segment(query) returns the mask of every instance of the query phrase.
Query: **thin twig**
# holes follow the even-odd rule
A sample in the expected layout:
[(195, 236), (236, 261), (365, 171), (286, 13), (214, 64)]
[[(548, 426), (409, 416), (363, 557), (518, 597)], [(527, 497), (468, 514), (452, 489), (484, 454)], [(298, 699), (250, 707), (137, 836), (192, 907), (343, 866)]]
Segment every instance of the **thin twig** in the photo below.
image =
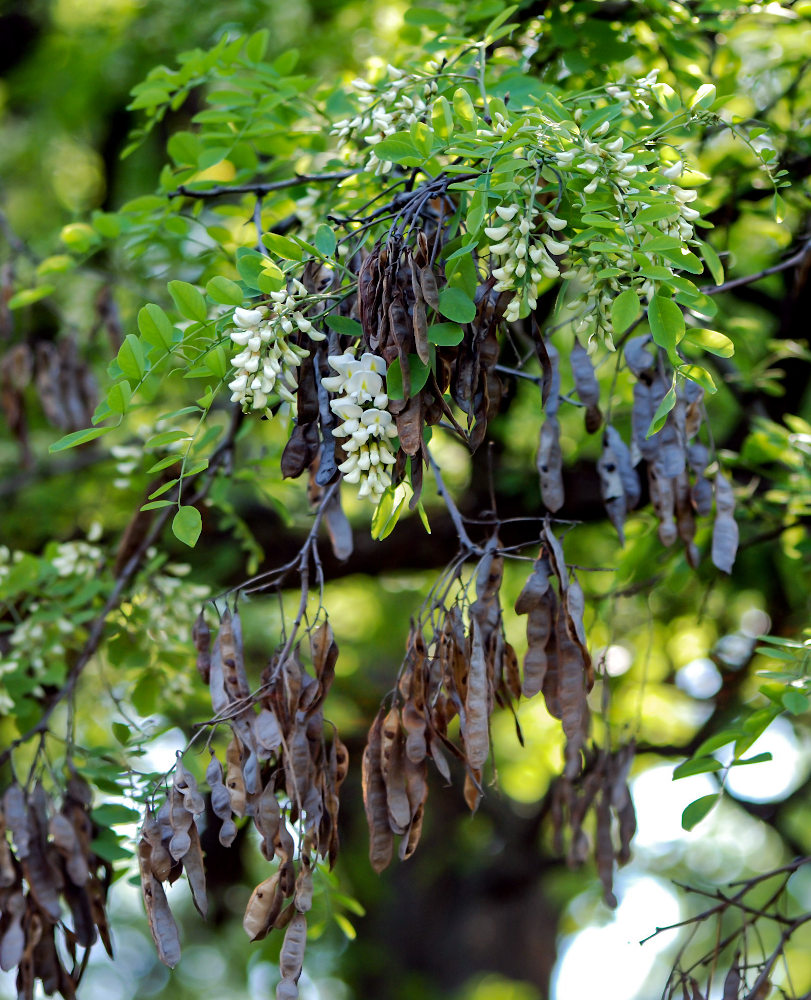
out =
[(440, 469), (427, 447), (425, 451), (436, 482), (438, 493), (445, 503), (457, 533), (460, 543), (464, 549), (480, 556), (485, 552), (481, 547), (472, 542), (464, 526), (462, 517), (442, 478)]
[(304, 183), (325, 183), (341, 181), (362, 172), (359, 168), (343, 171), (331, 172), (320, 174), (296, 174), (292, 177), (276, 181), (254, 184), (217, 186), (201, 190), (191, 189), (185, 185), (180, 185), (176, 190), (169, 193), (169, 197), (182, 196), (203, 199), (214, 198), (238, 194), (253, 194), (260, 196), (276, 191), (283, 190)]

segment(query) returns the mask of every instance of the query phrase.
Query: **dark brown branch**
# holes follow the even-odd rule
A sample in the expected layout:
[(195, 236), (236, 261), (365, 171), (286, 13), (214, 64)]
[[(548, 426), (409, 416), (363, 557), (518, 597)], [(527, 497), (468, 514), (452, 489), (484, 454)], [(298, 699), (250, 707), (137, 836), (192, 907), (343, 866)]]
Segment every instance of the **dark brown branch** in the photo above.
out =
[(704, 286), (699, 290), (706, 295), (716, 295), (740, 287), (754, 283), (766, 277), (792, 268), (801, 265), (811, 251), (811, 240), (807, 240), (798, 252), (780, 263), (764, 269), (753, 274), (739, 277), (728, 281), (719, 286)]
[(321, 174), (296, 174), (290, 178), (264, 183), (230, 186), (226, 185), (213, 187), (202, 190), (189, 189), (186, 185), (181, 185), (174, 191), (169, 193), (169, 197), (176, 197), (180, 196), (203, 199), (207, 199), (239, 194), (253, 194), (260, 196), (306, 183), (326, 183), (340, 181), (360, 173), (359, 168), (345, 171), (330, 172)]

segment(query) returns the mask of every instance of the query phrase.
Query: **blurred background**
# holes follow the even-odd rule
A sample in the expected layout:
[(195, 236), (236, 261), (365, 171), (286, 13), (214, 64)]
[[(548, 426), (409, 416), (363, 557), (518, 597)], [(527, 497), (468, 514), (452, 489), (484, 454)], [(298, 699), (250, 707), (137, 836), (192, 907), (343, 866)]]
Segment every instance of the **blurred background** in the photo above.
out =
[[(368, 539), (361, 509), (346, 505), (359, 530), (355, 555), (345, 566), (331, 565), (326, 601), (341, 652), (328, 713), (338, 726), (354, 760), (342, 807), (342, 855), (331, 890), (320, 894), (301, 987), (306, 1000), (440, 1000), (635, 1000), (658, 998), (684, 937), (677, 930), (640, 940), (708, 905), (678, 884), (713, 890), (811, 852), (811, 730), (807, 703), (782, 714), (752, 746), (751, 753), (771, 751), (772, 761), (730, 772), (721, 804), (690, 834), (680, 824), (686, 804), (718, 788), (712, 774), (672, 782), (673, 766), (692, 753), (704, 737), (764, 703), (759, 672), (776, 666), (756, 649), (761, 633), (798, 637), (809, 623), (811, 454), (808, 330), (811, 294), (804, 269), (788, 280), (781, 273), (723, 296), (723, 330), (738, 346), (734, 363), (718, 359), (719, 393), (710, 401), (712, 432), (742, 491), (741, 550), (732, 579), (659, 548), (651, 513), (638, 514), (622, 551), (601, 509), (595, 464), (599, 442), (584, 440), (576, 413), (562, 415), (568, 499), (581, 526), (567, 538), (567, 560), (586, 567), (587, 629), (595, 659), (604, 654), (614, 733), (640, 744), (631, 779), (639, 824), (631, 861), (617, 877), (618, 909), (606, 908), (593, 866), (570, 871), (554, 852), (548, 823), (549, 789), (563, 761), (558, 728), (541, 704), (527, 703), (518, 712), (526, 746), (519, 747), (511, 717), (499, 716), (495, 725), (497, 780), (472, 818), (459, 790), (433, 779), (423, 840), (415, 857), (376, 876), (369, 868), (358, 764), (369, 723), (403, 656), (407, 615), (418, 607), (447, 558), (441, 528), (428, 540), (412, 519), (383, 546)], [(270, 29), (268, 60), (296, 47), (301, 71), (320, 80), (349, 79), (419, 41), (427, 16), (400, 2), (205, 0), (8, 0), (0, 3), (0, 246), (5, 294), (0, 323), (6, 373), (16, 344), (73, 343), (80, 363), (97, 372), (162, 276), (114, 241), (118, 208), (153, 191), (166, 158), (166, 141), (200, 106), (195, 97), (122, 160), (130, 132), (142, 121), (129, 93), (156, 64), (174, 65), (179, 53), (262, 28)], [(711, 80), (743, 119), (761, 119), (789, 181), (784, 223), (775, 222), (771, 191), (746, 147), (721, 128), (691, 151), (715, 228), (711, 239), (733, 278), (772, 265), (809, 233), (811, 4), (595, 2), (519, 4), (539, 73), (575, 90), (657, 67), (676, 86)], [(271, 996), (277, 980), (278, 938), (250, 945), (240, 915), (265, 863), (247, 826), (228, 853), (207, 836), (211, 910), (207, 925), (198, 920), (182, 881), (171, 890), (171, 906), (182, 922), (184, 957), (172, 974), (157, 962), (137, 891), (124, 871), (111, 895), (116, 959), (94, 956), (79, 995), (107, 999)], [(30, 391), (25, 440), (8, 431), (0, 442), (2, 543), (37, 552), (51, 539), (84, 538), (98, 520), (111, 544), (124, 527), (146, 479), (127, 467), (127, 453), (48, 458), (47, 446), (58, 434), (45, 399)], [(159, 736), (148, 744), (144, 767), (164, 771), (206, 710), (184, 634), (172, 634), (164, 651), (107, 681), (102, 670), (83, 686), (88, 740), (108, 741), (109, 719), (88, 709), (99, 701), (116, 713), (108, 693), (129, 698)], [(494, 474), (501, 513), (537, 513), (537, 399), (520, 384), (508, 412), (494, 426)], [(301, 491), (288, 483), (237, 497), (236, 512), (258, 540), (254, 558), (279, 562), (307, 513)], [(224, 524), (210, 524), (202, 548), (175, 555), (188, 565), (188, 579), (216, 591), (242, 577), (245, 556)], [(473, 510), (488, 490), (486, 461), (437, 440), (437, 456), (461, 505)], [(775, 977), (793, 997), (811, 991), (811, 940), (798, 933)], [(257, 664), (274, 639), (278, 612), (257, 600), (244, 613)], [(811, 871), (806, 866), (788, 880), (786, 913), (811, 908)], [(481, 0), (445, 6), (474, 29), (503, 5)], [(525, 580), (510, 566), (504, 585), (505, 606), (516, 598)], [(19, 286), (52, 289), (9, 309), (9, 297)], [(507, 616), (508, 638), (523, 652), (523, 622)], [(691, 943), (700, 952), (717, 932), (711, 921)], [(3, 974), (0, 996), (15, 996), (11, 977)], [(89, 229), (110, 242), (85, 247)], [(126, 690), (137, 669), (139, 691)]]

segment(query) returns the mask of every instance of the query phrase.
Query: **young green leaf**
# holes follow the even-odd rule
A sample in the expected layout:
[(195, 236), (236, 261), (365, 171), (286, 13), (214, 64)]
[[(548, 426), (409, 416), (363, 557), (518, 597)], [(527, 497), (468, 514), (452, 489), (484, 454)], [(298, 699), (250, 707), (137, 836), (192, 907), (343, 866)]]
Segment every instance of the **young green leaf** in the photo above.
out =
[(362, 326), (359, 322), (348, 317), (336, 315), (329, 315), (325, 317), (325, 321), (328, 328), (339, 334), (354, 337), (361, 336), (363, 332)]
[(140, 309), (137, 319), (138, 328), (144, 339), (152, 346), (169, 350), (173, 343), (173, 326), (169, 318), (161, 307), (156, 304), (150, 303)]
[(109, 433), (113, 428), (109, 427), (93, 427), (72, 432), (64, 436), (49, 446), (49, 452), (54, 453), (66, 450), (89, 442)]
[(654, 295), (648, 310), (648, 318), (653, 339), (656, 344), (666, 350), (671, 357), (675, 355), (675, 348), (685, 334), (685, 323), (683, 314), (677, 304), (671, 299), (661, 295)]
[(438, 323), (430, 326), (427, 331), (427, 338), (429, 342), (439, 346), (454, 346), (460, 343), (464, 337), (464, 332), (461, 326), (456, 323)]
[(668, 413), (674, 408), (676, 401), (675, 385), (672, 385), (658, 406), (645, 437), (649, 438), (663, 427), (666, 421)]
[(722, 769), (722, 764), (717, 759), (710, 757), (700, 757), (688, 759), (674, 769), (672, 776), (672, 780), (676, 780), (698, 774), (718, 771)]
[(211, 299), (219, 304), (239, 306), (243, 303), (245, 296), (239, 285), (235, 282), (222, 276), (215, 276), (206, 285), (206, 292)]
[[(410, 377), (411, 395), (414, 396), (425, 384), (429, 376), (431, 369), (430, 365), (426, 365), (415, 355), (408, 355)], [(403, 384), (399, 358), (395, 358), (389, 366), (386, 378), (386, 386), (389, 399), (403, 399)]]
[(469, 94), (463, 88), (459, 87), (455, 91), (453, 95), (453, 108), (457, 119), (463, 127), (468, 130), (473, 130), (477, 127), (478, 119), (473, 102)]
[(458, 323), (469, 323), (475, 318), (476, 312), (475, 302), (459, 288), (453, 287), (445, 287), (439, 294), (439, 305), (441, 314), (451, 321)]
[(145, 374), (145, 364), (143, 348), (139, 339), (133, 334), (128, 334), (124, 340), (117, 354), (117, 362), (123, 374), (129, 378), (137, 381)]
[(180, 506), (172, 521), (172, 532), (179, 540), (190, 547), (194, 547), (201, 533), (202, 527), (202, 521), (200, 513), (195, 506)]
[(335, 235), (331, 227), (326, 224), (320, 224), (316, 232), (314, 238), (314, 245), (322, 256), (327, 257), (333, 256), (336, 250), (337, 242)]
[(705, 818), (720, 799), (720, 792), (703, 796), (690, 803), (683, 811), (681, 824), (683, 829), (690, 831)]
[(201, 292), (188, 282), (177, 280), (168, 282), (167, 287), (178, 311), (186, 318), (202, 322), (207, 318), (207, 309), (205, 299)]
[(614, 332), (618, 337), (626, 332), (639, 315), (641, 307), (639, 296), (634, 289), (628, 288), (623, 291), (613, 300), (611, 308), (611, 318)]
[(717, 331), (701, 328), (689, 328), (686, 333), (684, 340), (688, 343), (698, 346), (709, 353), (722, 357), (731, 357), (735, 350), (734, 343), (725, 335)]

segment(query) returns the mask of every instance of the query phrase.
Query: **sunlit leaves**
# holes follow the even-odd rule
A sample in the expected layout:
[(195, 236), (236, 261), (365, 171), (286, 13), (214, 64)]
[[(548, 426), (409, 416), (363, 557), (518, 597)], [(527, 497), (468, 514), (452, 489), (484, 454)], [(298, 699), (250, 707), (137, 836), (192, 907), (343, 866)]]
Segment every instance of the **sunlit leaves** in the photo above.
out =
[(639, 316), (641, 308), (639, 296), (634, 289), (628, 288), (623, 291), (614, 299), (611, 309), (612, 326), (616, 335), (620, 336), (625, 333)]
[(682, 312), (674, 301), (662, 295), (654, 295), (648, 309), (648, 318), (652, 335), (655, 343), (666, 351), (671, 358), (675, 357), (675, 348), (685, 334), (685, 322)]

